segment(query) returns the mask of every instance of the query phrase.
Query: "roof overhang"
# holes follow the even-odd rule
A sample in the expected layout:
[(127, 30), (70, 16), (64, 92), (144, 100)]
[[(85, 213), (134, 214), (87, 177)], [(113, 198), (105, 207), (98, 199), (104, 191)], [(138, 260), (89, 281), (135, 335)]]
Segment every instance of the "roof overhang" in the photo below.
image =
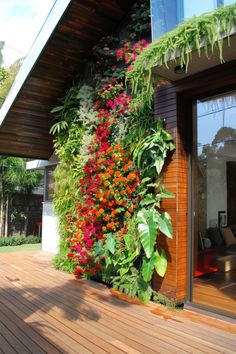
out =
[(94, 0), (57, 0), (52, 9), (16, 78), (15, 82), (10, 91), (0, 111), (0, 155), (8, 155), (42, 159), (46, 160), (53, 154), (53, 140), (49, 133), (52, 122), (51, 109), (58, 104), (58, 99), (64, 96), (67, 89), (71, 86), (72, 80), (80, 72), (91, 53), (91, 49), (102, 37), (115, 32), (121, 22), (127, 14), (131, 5), (135, 1), (129, 0), (104, 0), (100, 1)]
[[(211, 49), (208, 45), (208, 58), (205, 53), (204, 44), (200, 48), (200, 56), (198, 51), (192, 51), (190, 60), (188, 66), (187, 71), (181, 70), (180, 63), (180, 59), (178, 55), (170, 55), (166, 66), (162, 65), (162, 66), (157, 65), (152, 69), (154, 74), (167, 80), (174, 82), (178, 80), (183, 79), (206, 70), (214, 67), (223, 63), (220, 60), (220, 54), (218, 49), (215, 49), (212, 54)], [(236, 27), (234, 27), (228, 40), (227, 36), (222, 35), (223, 47), (223, 55), (224, 63), (226, 63), (236, 59)]]

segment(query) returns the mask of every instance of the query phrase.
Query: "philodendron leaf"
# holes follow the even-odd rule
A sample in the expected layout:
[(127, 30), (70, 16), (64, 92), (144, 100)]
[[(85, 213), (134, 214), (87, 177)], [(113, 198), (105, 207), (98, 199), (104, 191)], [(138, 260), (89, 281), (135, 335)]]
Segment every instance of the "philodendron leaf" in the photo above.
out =
[(148, 282), (151, 280), (153, 273), (155, 265), (157, 260), (156, 253), (153, 253), (150, 259), (148, 259), (145, 257), (144, 257), (142, 266), (141, 271), (142, 276), (145, 281)]
[(138, 231), (139, 231), (140, 239), (142, 245), (146, 255), (149, 260), (151, 256), (152, 255), (154, 246), (156, 241), (156, 222), (154, 221), (153, 214), (153, 210), (140, 210), (137, 215)]
[(161, 156), (157, 156), (159, 157), (156, 157), (154, 165), (156, 169), (156, 171), (158, 175), (160, 174), (164, 164), (164, 160), (165, 161), (163, 157)]
[(95, 252), (95, 258), (99, 256), (102, 256), (104, 253), (103, 245), (101, 240), (100, 240), (96, 243)]
[(158, 194), (159, 198), (173, 198), (175, 197), (174, 193), (173, 193), (169, 191), (163, 187), (161, 187)]
[(155, 257), (156, 261), (155, 265), (155, 269), (159, 276), (160, 275), (162, 278), (165, 274), (167, 269), (167, 260), (165, 251), (162, 248), (161, 253), (155, 252)]
[(173, 237), (172, 230), (173, 232), (172, 227), (170, 215), (166, 212), (162, 213), (155, 211), (154, 216), (155, 221), (158, 225), (158, 229), (165, 235), (170, 238), (172, 238)]
[(116, 250), (115, 246), (116, 242), (115, 244), (115, 240), (112, 234), (108, 234), (106, 240), (106, 247), (110, 252), (110, 253), (114, 254), (115, 252), (115, 248)]
[(144, 198), (141, 200), (140, 205), (143, 206), (147, 205), (154, 204), (156, 200), (155, 199), (153, 196), (153, 194), (149, 193), (150, 194), (146, 194)]

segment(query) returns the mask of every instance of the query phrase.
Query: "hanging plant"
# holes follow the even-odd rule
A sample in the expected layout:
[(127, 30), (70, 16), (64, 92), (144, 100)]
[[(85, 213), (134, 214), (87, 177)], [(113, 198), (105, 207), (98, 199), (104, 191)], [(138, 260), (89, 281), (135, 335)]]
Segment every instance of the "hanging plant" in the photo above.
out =
[(168, 68), (168, 62), (172, 60), (180, 62), (180, 66), (185, 66), (187, 71), (192, 51), (197, 50), (200, 57), (201, 53), (200, 51), (203, 46), (206, 58), (209, 58), (209, 54), (215, 55), (215, 50), (219, 51), (220, 62), (224, 62), (223, 55), (223, 45), (222, 36), (228, 36), (228, 45), (230, 45), (230, 34), (236, 24), (236, 4), (232, 4), (218, 9), (211, 13), (204, 14), (198, 17), (194, 17), (185, 21), (172, 31), (166, 33), (151, 44), (139, 55), (127, 74), (127, 78), (131, 83), (133, 88), (133, 92), (136, 93), (140, 90), (148, 90), (150, 97), (152, 94), (152, 68), (156, 66), (164, 66)]

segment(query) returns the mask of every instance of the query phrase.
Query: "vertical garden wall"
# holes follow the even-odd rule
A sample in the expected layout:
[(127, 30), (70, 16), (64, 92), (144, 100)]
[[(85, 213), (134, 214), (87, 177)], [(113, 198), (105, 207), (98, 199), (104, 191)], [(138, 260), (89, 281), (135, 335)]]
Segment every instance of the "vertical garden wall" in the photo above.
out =
[(61, 238), (60, 253), (54, 260), (56, 267), (73, 272), (78, 277), (95, 278), (107, 283), (131, 296), (137, 296), (146, 303), (152, 295), (151, 281), (154, 271), (164, 277), (167, 265), (165, 250), (158, 248), (158, 238), (161, 233), (168, 237), (172, 238), (172, 228), (170, 218), (167, 212), (161, 210), (161, 202), (163, 198), (174, 197), (161, 184), (160, 176), (167, 154), (174, 149), (172, 138), (165, 130), (161, 119), (154, 122), (152, 104), (149, 96), (137, 91), (134, 96), (126, 82), (126, 76), (137, 56), (149, 45), (150, 32), (149, 1), (141, 0), (134, 5), (127, 25), (114, 35), (103, 38), (93, 49), (91, 60), (84, 70), (85, 75), (79, 78), (52, 112), (55, 116), (55, 122), (51, 129), (55, 139), (55, 149), (60, 161), (55, 173), (56, 186), (54, 200), (54, 206), (60, 220), (60, 234)]

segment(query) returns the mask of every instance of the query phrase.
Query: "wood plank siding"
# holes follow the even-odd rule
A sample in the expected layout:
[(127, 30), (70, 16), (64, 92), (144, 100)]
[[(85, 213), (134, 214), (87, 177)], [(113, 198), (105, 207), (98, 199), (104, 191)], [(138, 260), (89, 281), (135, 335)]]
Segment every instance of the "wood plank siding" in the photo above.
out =
[(155, 289), (160, 291), (173, 300), (180, 303), (185, 297), (186, 292), (187, 256), (187, 241), (186, 237), (187, 231), (187, 153), (184, 141), (185, 136), (184, 131), (185, 126), (182, 121), (177, 119), (177, 96), (175, 87), (170, 84), (165, 84), (157, 88), (155, 96), (155, 118), (160, 117), (166, 121), (166, 128), (173, 136), (175, 141), (176, 147), (175, 151), (171, 157), (167, 162), (163, 178), (163, 183), (167, 189), (174, 193), (175, 198), (171, 199), (166, 199), (163, 203), (163, 208), (169, 212), (172, 218), (174, 238), (172, 239), (161, 237), (157, 244), (167, 250), (168, 260), (168, 270), (164, 280), (157, 276), (154, 277), (153, 284)]
[[(58, 23), (47, 43), (38, 43), (44, 46), (41, 53), (32, 60), (33, 67), (16, 96), (12, 98), (12, 104), (0, 129), (0, 155), (12, 155), (33, 158), (47, 159), (51, 156), (53, 151), (52, 136), (49, 135), (49, 130), (52, 124), (52, 116), (49, 111), (58, 104), (58, 99), (64, 96), (68, 88), (71, 87), (72, 79), (82, 71), (86, 62), (92, 56), (92, 48), (102, 37), (115, 32), (123, 20), (129, 14), (129, 9), (133, 1), (107, 0), (71, 0), (69, 5), (62, 17), (58, 19)], [(30, 69), (26, 67), (20, 71), (18, 80)], [(46, 21), (44, 27), (48, 26)], [(40, 35), (36, 41), (39, 41)]]
[[(189, 209), (188, 202), (188, 188), (191, 188), (188, 179), (188, 157), (191, 153), (192, 139), (192, 104), (196, 99), (235, 89), (236, 85), (236, 61), (232, 61), (218, 66), (174, 83), (164, 84), (156, 88), (155, 97), (155, 118), (160, 117), (166, 121), (166, 129), (170, 131), (174, 138), (176, 146), (176, 150), (167, 163), (163, 178), (163, 182), (166, 188), (175, 193), (175, 199), (164, 200), (163, 208), (171, 214), (174, 233), (174, 239), (160, 238), (158, 244), (163, 247), (167, 247), (169, 263), (167, 273), (164, 279), (155, 276), (153, 283), (155, 289), (163, 293), (177, 302), (184, 301), (187, 297), (187, 279), (188, 263), (187, 250), (190, 237), (188, 233), (188, 214)], [(191, 261), (191, 255), (189, 255), (189, 261)]]

